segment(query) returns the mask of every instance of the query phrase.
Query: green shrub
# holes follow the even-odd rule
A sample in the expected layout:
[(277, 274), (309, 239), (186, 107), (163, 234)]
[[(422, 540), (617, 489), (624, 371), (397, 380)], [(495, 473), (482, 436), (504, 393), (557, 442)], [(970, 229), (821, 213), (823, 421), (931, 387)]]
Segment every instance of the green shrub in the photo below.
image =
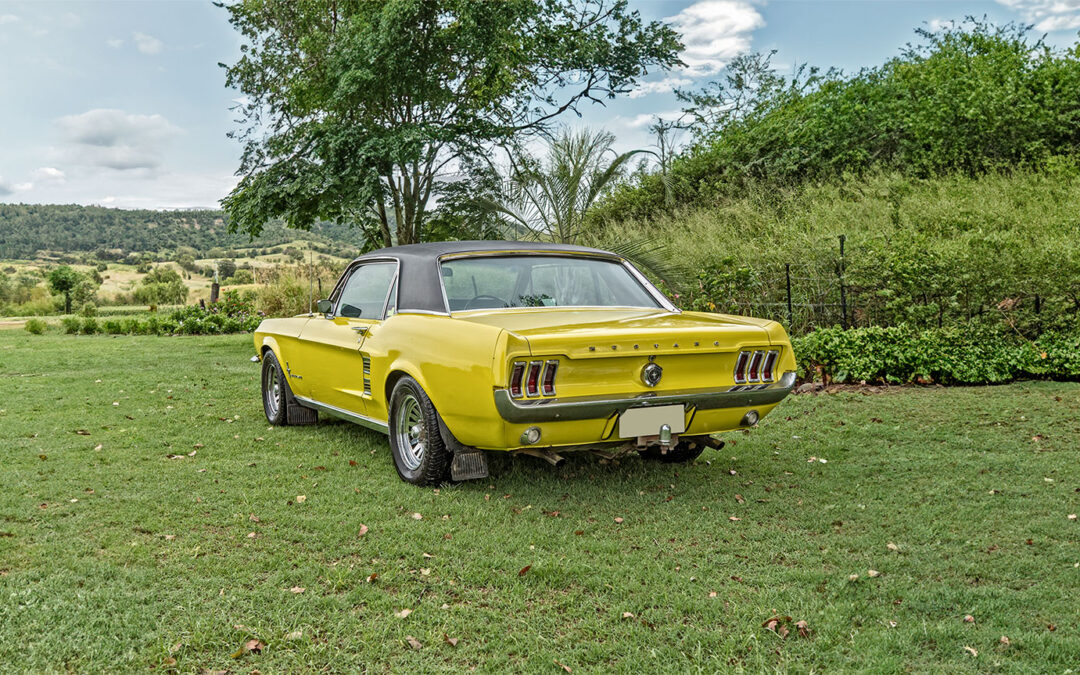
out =
[(80, 308), (79, 315), (83, 317), (92, 317), (96, 316), (97, 312), (97, 308), (95, 304), (91, 302), (87, 302)]
[(1066, 333), (1048, 332), (1032, 343), (1015, 335), (976, 326), (918, 330), (902, 325), (893, 327), (871, 327), (848, 330), (832, 328), (818, 330), (793, 340), (800, 376), (805, 379), (825, 376), (836, 382), (934, 383), (949, 384), (992, 384), (1008, 382), (1020, 378), (1080, 379), (1080, 332)]
[(43, 320), (34, 318), (27, 321), (25, 325), (25, 330), (30, 333), (36, 335), (41, 335), (47, 330), (47, 323)]
[(77, 334), (81, 328), (81, 322), (78, 318), (72, 317), (65, 317), (61, 319), (61, 325), (65, 334)]
[(112, 335), (124, 334), (127, 332), (121, 320), (117, 319), (105, 319), (102, 324), (102, 332)]
[(89, 335), (97, 333), (99, 330), (99, 326), (97, 320), (92, 317), (85, 317), (82, 321), (80, 332), (84, 334)]

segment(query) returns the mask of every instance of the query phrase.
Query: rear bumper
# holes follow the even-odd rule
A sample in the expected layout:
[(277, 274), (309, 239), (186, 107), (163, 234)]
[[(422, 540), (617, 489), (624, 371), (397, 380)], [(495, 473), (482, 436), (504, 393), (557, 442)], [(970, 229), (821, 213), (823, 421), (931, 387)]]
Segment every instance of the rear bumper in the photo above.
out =
[(703, 410), (726, 408), (743, 408), (775, 404), (788, 395), (795, 384), (795, 371), (787, 371), (776, 383), (758, 385), (740, 385), (721, 391), (715, 389), (686, 391), (659, 395), (650, 393), (618, 397), (586, 397), (563, 399), (512, 399), (508, 390), (500, 389), (494, 392), (496, 408), (503, 419), (511, 423), (535, 423), (609, 418), (613, 413), (620, 414), (629, 408), (636, 407), (683, 404), (688, 408)]

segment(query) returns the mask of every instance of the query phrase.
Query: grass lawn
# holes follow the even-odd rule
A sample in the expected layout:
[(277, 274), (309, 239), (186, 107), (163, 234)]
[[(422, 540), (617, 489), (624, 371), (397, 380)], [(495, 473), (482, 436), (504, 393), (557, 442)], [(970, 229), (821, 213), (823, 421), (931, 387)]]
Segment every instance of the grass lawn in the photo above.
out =
[[(384, 436), (339, 421), (301, 428), (268, 428), (258, 404), (257, 368), (247, 336), (194, 338), (43, 336), (3, 330), (0, 346), (0, 671), (220, 670), (247, 671), (531, 671), (710, 672), (729, 669), (924, 671), (1061, 671), (1080, 667), (1080, 522), (1067, 517), (1080, 511), (1080, 384), (1038, 382), (986, 388), (904, 389), (873, 396), (843, 393), (791, 397), (754, 431), (726, 434), (727, 447), (682, 467), (574, 455), (562, 469), (531, 458), (496, 458), (491, 480), (419, 490), (397, 480)], [(237, 653), (252, 638), (266, 643), (260, 653)], [(787, 638), (762, 626), (779, 614)]]

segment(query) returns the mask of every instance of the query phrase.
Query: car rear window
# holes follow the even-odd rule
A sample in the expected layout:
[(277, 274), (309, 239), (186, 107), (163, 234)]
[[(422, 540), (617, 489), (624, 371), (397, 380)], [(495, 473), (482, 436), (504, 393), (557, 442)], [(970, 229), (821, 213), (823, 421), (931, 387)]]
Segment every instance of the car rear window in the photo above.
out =
[(465, 257), (441, 262), (443, 284), (451, 312), (478, 309), (531, 307), (660, 307), (657, 301), (624, 265), (616, 261), (579, 256), (516, 255)]

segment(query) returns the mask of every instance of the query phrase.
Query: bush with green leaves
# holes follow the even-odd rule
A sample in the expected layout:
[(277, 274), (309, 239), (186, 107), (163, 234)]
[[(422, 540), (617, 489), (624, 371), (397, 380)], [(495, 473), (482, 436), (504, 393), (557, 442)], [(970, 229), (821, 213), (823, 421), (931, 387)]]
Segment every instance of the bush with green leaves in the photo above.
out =
[(166, 304), (180, 304), (186, 300), (189, 290), (178, 273), (169, 267), (156, 267), (142, 279), (140, 287), (135, 290), (134, 295), (135, 300), (141, 304), (151, 305)]
[(65, 317), (61, 319), (61, 326), (64, 333), (69, 334), (77, 334), (81, 328), (81, 322), (78, 318), (72, 317)]
[(41, 335), (46, 331), (47, 325), (45, 321), (37, 318), (33, 318), (28, 320), (25, 325), (25, 330), (30, 333), (36, 335)]
[(848, 330), (836, 328), (821, 329), (793, 340), (800, 376), (805, 379), (827, 378), (836, 382), (976, 384), (997, 384), (1023, 378), (1080, 379), (1080, 331), (1044, 333), (1037, 341), (1028, 341), (1016, 335), (975, 327), (917, 330), (905, 325), (890, 327), (871, 327)]
[(82, 321), (80, 330), (81, 334), (90, 335), (97, 333), (100, 328), (96, 318), (92, 317), (85, 317)]

